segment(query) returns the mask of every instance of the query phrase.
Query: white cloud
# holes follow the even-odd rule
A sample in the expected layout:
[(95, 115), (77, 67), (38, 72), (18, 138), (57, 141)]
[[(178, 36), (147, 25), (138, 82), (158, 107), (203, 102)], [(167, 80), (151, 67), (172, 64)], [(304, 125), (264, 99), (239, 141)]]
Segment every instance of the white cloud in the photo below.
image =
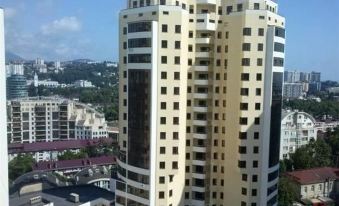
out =
[(46, 35), (58, 33), (69, 32), (73, 32), (80, 31), (82, 27), (82, 25), (81, 23), (76, 17), (72, 16), (70, 17), (65, 17), (61, 19), (57, 20), (54, 21), (48, 24), (44, 25), (41, 26), (41, 30), (42, 34)]

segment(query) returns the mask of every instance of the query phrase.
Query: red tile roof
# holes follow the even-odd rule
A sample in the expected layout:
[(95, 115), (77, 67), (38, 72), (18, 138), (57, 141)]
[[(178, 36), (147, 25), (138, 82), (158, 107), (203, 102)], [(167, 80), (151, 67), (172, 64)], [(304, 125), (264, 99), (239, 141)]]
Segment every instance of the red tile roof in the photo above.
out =
[(111, 165), (116, 164), (116, 158), (113, 156), (102, 156), (100, 157), (88, 158), (71, 160), (55, 161), (45, 161), (39, 162), (34, 165), (33, 166), (33, 171), (52, 171), (73, 169), (84, 168), (94, 165), (100, 166), (105, 165)]
[(336, 180), (334, 179), (339, 179), (339, 168), (324, 167), (322, 168), (316, 168), (312, 169), (295, 171), (291, 172), (287, 172), (286, 175), (291, 178), (298, 183), (302, 185), (312, 184), (319, 183), (323, 182), (329, 179)]
[(98, 145), (102, 143), (109, 143), (107, 144), (113, 143), (113, 140), (109, 138), (98, 138), (100, 139), (82, 140), (66, 140), (62, 141), (46, 142), (24, 143), (23, 144), (17, 143), (13, 143), (8, 145), (8, 153), (10, 154), (25, 153), (33, 152), (50, 151), (62, 151), (72, 149), (79, 149), (84, 148), (88, 146), (94, 146)]

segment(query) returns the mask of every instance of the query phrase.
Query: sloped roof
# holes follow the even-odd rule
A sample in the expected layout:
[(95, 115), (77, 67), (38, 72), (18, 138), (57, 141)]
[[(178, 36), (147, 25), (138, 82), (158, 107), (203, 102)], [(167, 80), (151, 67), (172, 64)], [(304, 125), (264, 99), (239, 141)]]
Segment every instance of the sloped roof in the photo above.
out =
[(326, 181), (330, 179), (331, 180), (339, 179), (339, 168), (324, 167), (322, 168), (316, 168), (312, 169), (295, 171), (286, 173), (286, 175), (298, 183), (302, 185), (314, 184), (319, 183)]

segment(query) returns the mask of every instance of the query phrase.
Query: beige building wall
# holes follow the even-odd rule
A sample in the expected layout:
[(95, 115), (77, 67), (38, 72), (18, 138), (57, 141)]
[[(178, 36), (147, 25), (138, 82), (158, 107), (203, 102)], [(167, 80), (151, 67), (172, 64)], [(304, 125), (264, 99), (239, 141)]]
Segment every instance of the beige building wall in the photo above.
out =
[[(284, 18), (277, 15), (277, 4), (271, 1), (257, 0), (242, 1), (226, 0), (149, 1), (129, 0), (128, 5), (129, 9), (121, 11), (120, 18), (120, 127), (120, 142), (121, 156), (119, 160), (120, 169), (118, 175), (122, 181), (117, 184), (117, 205), (126, 205), (276, 205), (278, 164), (270, 165), (271, 120), (272, 92), (275, 77), (274, 73), (283, 73), (283, 66), (275, 66), (274, 56), (283, 58), (283, 53), (277, 55), (273, 48), (276, 40), (284, 43), (284, 39), (275, 39), (275, 27), (284, 28)], [(151, 70), (150, 108), (146, 116), (150, 115), (150, 132), (146, 156), (149, 155), (149, 168), (143, 169), (129, 165), (129, 144), (133, 144), (129, 132), (131, 128), (128, 117), (132, 102), (128, 102), (129, 94), (129, 71), (138, 70)], [(147, 32), (130, 32), (126, 27), (137, 22), (152, 22), (152, 30)], [(129, 48), (129, 40), (143, 37), (152, 38), (152, 44), (145, 48)], [(151, 54), (151, 61), (147, 63), (129, 63), (129, 55), (138, 54)], [(176, 87), (179, 87), (180, 95), (172, 94)], [(174, 72), (180, 73), (180, 79), (174, 79)], [(173, 102), (179, 103), (179, 109), (173, 109)], [(131, 172), (138, 173), (139, 183), (135, 178)], [(179, 124), (173, 124), (173, 118), (179, 118)], [(172, 137), (172, 132), (178, 132), (178, 139)], [(176, 25), (180, 25), (180, 34), (175, 31)], [(180, 41), (180, 47), (176, 49), (175, 41)], [(167, 32), (163, 32), (163, 25), (167, 25)], [(161, 94), (166, 86), (167, 94)], [(129, 185), (139, 189), (130, 190)], [(178, 167), (172, 167), (175, 161)], [(176, 57), (180, 62), (175, 62)]]

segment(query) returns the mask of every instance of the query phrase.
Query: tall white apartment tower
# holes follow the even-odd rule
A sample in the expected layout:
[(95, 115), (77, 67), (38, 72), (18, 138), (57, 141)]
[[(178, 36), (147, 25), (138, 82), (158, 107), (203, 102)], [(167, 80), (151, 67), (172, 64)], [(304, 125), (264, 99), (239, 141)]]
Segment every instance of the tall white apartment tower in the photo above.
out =
[(9, 196), (8, 189), (8, 167), (7, 136), (7, 130), (6, 99), (6, 81), (5, 58), (5, 51), (4, 28), (4, 10), (0, 7), (0, 72), (1, 70), (0, 77), (0, 119), (0, 131), (1, 136), (0, 141), (0, 155), (1, 159), (0, 164), (0, 196), (1, 204), (5, 206), (9, 204), (8, 200)]
[(277, 190), (279, 163), (280, 133), (285, 35), (285, 19), (278, 15), (278, 4), (269, 0), (128, 0), (127, 9), (120, 12), (120, 101), (119, 106), (120, 148), (118, 178), (116, 189), (116, 205), (189, 206), (230, 206), (270, 206), (277, 205)]

